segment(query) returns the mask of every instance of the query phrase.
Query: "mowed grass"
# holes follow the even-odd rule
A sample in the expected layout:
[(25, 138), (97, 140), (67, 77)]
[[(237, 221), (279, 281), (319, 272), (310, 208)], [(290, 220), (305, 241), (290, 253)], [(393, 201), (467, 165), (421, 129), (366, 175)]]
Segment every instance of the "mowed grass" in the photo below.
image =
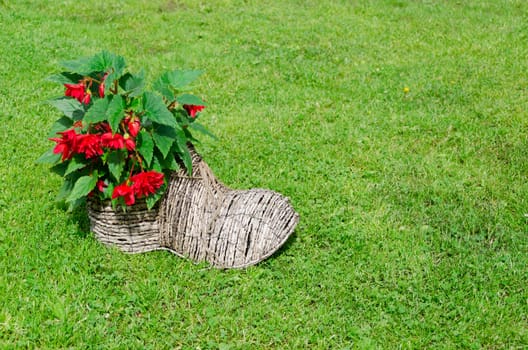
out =
[[(528, 3), (521, 0), (443, 1), (188, 1), (0, 1), (0, 123), (0, 348), (282, 349), (427, 348), (522, 349), (528, 347), (528, 200), (528, 136)], [(132, 72), (144, 67), (151, 78), (168, 69), (188, 68), (206, 71), (193, 91), (209, 101), (201, 121), (220, 138), (216, 141), (205, 138), (198, 148), (221, 181), (234, 188), (267, 187), (289, 196), (302, 219), (288, 243), (274, 257), (246, 270), (221, 271), (161, 252), (130, 256), (100, 245), (90, 232), (85, 211), (69, 213), (53, 202), (62, 180), (33, 161), (52, 145), (45, 136), (58, 114), (42, 101), (64, 93), (62, 88), (44, 79), (60, 70), (59, 61), (95, 54), (103, 49), (125, 56)]]

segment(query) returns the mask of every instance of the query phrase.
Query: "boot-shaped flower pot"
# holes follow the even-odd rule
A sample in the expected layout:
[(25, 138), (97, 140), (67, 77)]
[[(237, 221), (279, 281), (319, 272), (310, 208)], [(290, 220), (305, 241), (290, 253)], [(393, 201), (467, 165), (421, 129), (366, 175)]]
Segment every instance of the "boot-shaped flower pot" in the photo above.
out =
[(145, 203), (140, 201), (124, 212), (120, 209), (114, 210), (110, 204), (91, 199), (88, 200), (88, 211), (92, 230), (98, 239), (103, 243), (116, 246), (124, 252), (137, 253), (155, 250), (168, 250), (180, 256), (189, 258), (197, 262), (208, 262), (217, 268), (241, 268), (256, 264), (270, 256), (284, 244), (297, 225), (299, 217), (289, 202), (288, 198), (276, 192), (262, 189), (240, 190), (232, 190), (217, 180), (209, 167), (192, 147), (191, 154), (193, 158), (193, 171), (190, 177), (185, 169), (173, 173), (164, 197), (153, 209), (147, 210)]

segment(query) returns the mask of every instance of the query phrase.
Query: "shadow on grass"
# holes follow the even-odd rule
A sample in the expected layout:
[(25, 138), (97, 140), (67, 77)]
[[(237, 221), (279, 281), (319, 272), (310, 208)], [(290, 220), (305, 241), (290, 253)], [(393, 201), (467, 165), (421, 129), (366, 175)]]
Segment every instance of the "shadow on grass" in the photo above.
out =
[(279, 249), (266, 259), (263, 261), (270, 259), (274, 259), (285, 253), (297, 240), (297, 229), (291, 233), (291, 234), (283, 245), (279, 247)]
[[(76, 225), (77, 229), (73, 234), (81, 238), (87, 238), (90, 234), (90, 224), (88, 215), (86, 205), (81, 205), (72, 211), (69, 216), (68, 223)], [(66, 210), (66, 206), (64, 209)]]

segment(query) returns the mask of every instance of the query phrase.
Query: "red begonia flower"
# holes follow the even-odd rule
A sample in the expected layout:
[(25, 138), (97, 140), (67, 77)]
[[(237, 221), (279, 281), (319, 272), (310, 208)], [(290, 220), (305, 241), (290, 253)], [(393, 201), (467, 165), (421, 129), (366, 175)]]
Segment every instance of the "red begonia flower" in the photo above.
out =
[(134, 204), (135, 202), (134, 192), (133, 188), (125, 183), (124, 183), (115, 187), (112, 194), (112, 199), (115, 199), (119, 197), (123, 197), (125, 202), (125, 204), (129, 206)]
[(135, 150), (136, 145), (133, 139), (127, 137), (125, 138), (124, 139), (125, 146), (129, 152)]
[(134, 194), (138, 196), (138, 197), (147, 196), (154, 193), (163, 185), (164, 181), (164, 174), (154, 171), (145, 171), (132, 176), (130, 179), (133, 182), (132, 187), (134, 190)]
[(79, 153), (84, 153), (86, 158), (89, 159), (98, 156), (102, 155), (104, 153), (102, 147), (101, 143), (101, 139), (99, 135), (91, 134), (85, 134), (83, 135), (79, 135), (77, 139), (78, 142), (76, 146), (76, 151)]
[(69, 96), (74, 98), (81, 102), (84, 97), (85, 93), (85, 87), (84, 83), (80, 83), (76, 84), (64, 84), (65, 88), (66, 86), (65, 96)]
[(77, 84), (64, 84), (65, 88), (66, 86), (65, 96), (68, 96), (72, 97), (76, 99), (80, 102), (84, 104), (88, 104), (89, 103), (91, 98), (91, 94), (89, 90), (86, 89), (84, 82), (81, 82)]
[(105, 81), (108, 75), (108, 73), (105, 73), (99, 86), (98, 93), (99, 91), (99, 95), (102, 99), (104, 97), (105, 87)]
[(125, 141), (122, 135), (120, 134), (112, 134), (112, 132), (107, 132), (101, 135), (101, 142), (104, 147), (106, 147), (114, 149), (121, 149), (125, 148)]
[(136, 137), (138, 135), (140, 128), (141, 124), (139, 120), (140, 119), (135, 119), (131, 121), (130, 120), (127, 124), (127, 127), (129, 132), (132, 137)]
[(103, 180), (99, 179), (97, 182), (96, 186), (97, 188), (100, 192), (104, 192), (104, 190), (107, 186), (107, 185)]
[(182, 106), (192, 118), (195, 118), (197, 113), (201, 112), (205, 107), (206, 106), (194, 105), (186, 105), (186, 104)]
[(53, 153), (58, 154), (62, 153), (62, 161), (69, 159), (76, 153), (77, 149), (78, 138), (79, 136), (74, 129), (70, 129), (65, 131), (57, 133), (63, 137), (57, 138), (50, 138), (50, 140), (55, 142), (58, 144), (53, 148)]
[(85, 104), (89, 104), (91, 99), (91, 94), (89, 90), (88, 90), (84, 97), (81, 101), (81, 103)]

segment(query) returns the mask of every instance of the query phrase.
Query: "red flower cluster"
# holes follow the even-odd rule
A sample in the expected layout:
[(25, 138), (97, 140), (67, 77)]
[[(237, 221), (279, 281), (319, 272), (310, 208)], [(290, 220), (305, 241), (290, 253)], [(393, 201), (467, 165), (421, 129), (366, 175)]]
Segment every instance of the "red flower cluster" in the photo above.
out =
[(62, 161), (70, 159), (77, 154), (84, 154), (87, 160), (104, 154), (104, 148), (111, 149), (127, 149), (129, 152), (135, 150), (136, 146), (134, 138), (129, 135), (124, 136), (118, 133), (113, 134), (107, 123), (101, 123), (94, 127), (97, 133), (89, 133), (87, 134), (77, 133), (75, 127), (59, 133), (62, 137), (58, 138), (50, 138), (57, 143), (53, 150), (54, 154), (62, 154)]
[(77, 136), (77, 142), (78, 142), (76, 146), (78, 153), (83, 153), (87, 159), (102, 155), (103, 153), (102, 144), (100, 141), (100, 136), (95, 134), (81, 134)]
[(78, 101), (86, 105), (91, 102), (90, 101), (92, 97), (92, 93), (89, 88), (88, 90), (86, 87), (85, 83), (81, 80), (78, 84), (64, 84), (64, 87), (66, 87), (66, 91), (64, 95), (73, 97), (74, 98)]
[[(65, 71), (49, 78), (63, 87), (64, 95), (51, 103), (63, 114), (53, 126), (52, 147), (39, 158), (39, 162), (54, 164), (54, 171), (64, 176), (67, 186), (63, 187), (61, 195), (72, 209), (77, 206), (87, 197), (126, 207), (142, 199), (150, 210), (154, 206), (167, 186), (166, 177), (171, 172), (178, 169), (181, 161), (188, 172), (192, 173), (192, 161), (187, 157), (191, 142), (195, 141), (190, 127), (205, 109), (205, 102), (197, 96), (185, 92), (188, 86), (200, 75), (199, 71), (178, 70), (164, 73), (153, 86), (148, 84), (143, 73), (133, 74), (127, 71), (124, 58), (103, 50), (92, 57), (67, 62)], [(198, 129), (204, 129), (196, 124)]]
[[(91, 94), (90, 87), (92, 83), (91, 78), (88, 82), (88, 87), (86, 80), (81, 80), (76, 84), (64, 84), (66, 89), (65, 96), (69, 96), (75, 98), (80, 102), (84, 104), (89, 104), (91, 100)], [(105, 86), (105, 81), (108, 74), (107, 72), (103, 77), (101, 82), (100, 82), (98, 91), (101, 98), (105, 97), (104, 96)]]
[(183, 107), (192, 118), (195, 118), (197, 114), (198, 113), (202, 111), (205, 107), (206, 106), (194, 105), (190, 105), (184, 104)]
[(50, 138), (51, 141), (55, 141), (57, 144), (52, 151), (56, 154), (62, 154), (62, 161), (69, 159), (77, 152), (77, 145), (78, 135), (73, 128), (63, 132), (58, 132), (63, 136), (60, 138)]
[(82, 81), (77, 84), (64, 84), (65, 88), (66, 86), (65, 96), (69, 96), (74, 98), (78, 100), (80, 102), (84, 104), (89, 104), (91, 99), (91, 93), (89, 89), (86, 89), (85, 83)]
[(105, 147), (112, 149), (122, 149), (126, 148), (127, 150), (132, 151), (135, 149), (135, 141), (129, 137), (125, 137), (120, 134), (114, 134), (110, 131), (102, 134), (100, 138), (101, 144)]
[(153, 194), (164, 184), (164, 174), (154, 171), (145, 171), (132, 176), (125, 182), (115, 187), (112, 195), (112, 199), (115, 199), (119, 197), (123, 197), (126, 205), (130, 206), (135, 203), (136, 196), (139, 198)]

